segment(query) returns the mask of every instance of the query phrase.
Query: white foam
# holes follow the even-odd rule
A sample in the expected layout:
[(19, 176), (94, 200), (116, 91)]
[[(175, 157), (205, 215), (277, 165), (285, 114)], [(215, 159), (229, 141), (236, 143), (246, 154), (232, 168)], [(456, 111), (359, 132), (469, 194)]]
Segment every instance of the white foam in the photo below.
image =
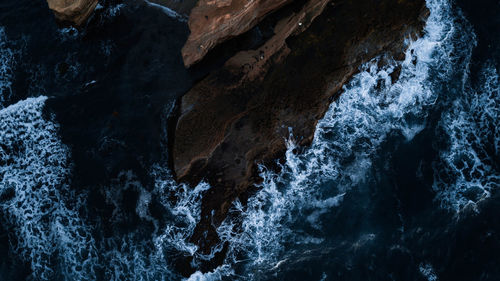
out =
[(203, 273), (199, 271), (197, 271), (190, 276), (190, 277), (184, 280), (188, 281), (215, 281), (220, 280), (230, 272), (232, 273), (228, 265), (218, 266), (214, 271)]
[(59, 28), (57, 31), (58, 38), (61, 42), (72, 41), (76, 39), (81, 35), (77, 28), (73, 27), (69, 26), (71, 27), (67, 27)]
[(167, 263), (168, 260), (164, 258), (163, 254), (155, 249), (154, 244), (150, 243), (140, 231), (138, 231), (122, 235), (117, 235), (104, 239), (98, 247), (101, 257), (98, 265), (104, 268), (105, 280), (111, 280), (115, 281), (124, 280), (178, 280), (179, 278), (172, 272)]
[(439, 280), (433, 269), (432, 265), (428, 263), (424, 263), (426, 264), (420, 264), (419, 267), (420, 273), (429, 281), (437, 281)]
[(79, 218), (78, 209), (83, 203), (80, 197), (77, 197), (69, 187), (69, 175), (71, 168), (68, 149), (62, 144), (58, 137), (58, 126), (50, 120), (43, 119), (42, 112), (46, 97), (30, 98), (0, 110), (0, 193), (12, 194), (0, 203), (0, 208), (18, 240), (14, 250), (30, 263), (33, 276), (38, 280), (52, 280), (56, 278), (54, 268), (60, 268), (65, 276), (73, 280), (82, 280), (94, 277), (94, 267), (96, 256), (92, 238), (88, 229)]
[(11, 98), (12, 92), (12, 84), (14, 76), (13, 72), (16, 61), (15, 60), (16, 51), (9, 47), (8, 43), (9, 41), (5, 32), (5, 28), (0, 26), (0, 109), (4, 107), (7, 101)]
[(150, 6), (159, 9), (165, 13), (168, 16), (179, 21), (183, 22), (187, 22), (188, 18), (184, 15), (182, 15), (167, 7), (162, 5), (151, 2), (147, 0), (143, 0)]
[[(222, 241), (208, 256), (198, 252), (198, 247), (188, 240), (200, 218), (202, 196), (211, 187), (203, 182), (194, 188), (176, 183), (167, 168), (155, 166), (151, 168), (151, 175), (156, 179), (154, 190), (146, 190), (131, 171), (123, 171), (109, 187), (103, 188), (107, 203), (114, 207), (111, 223), (125, 219), (126, 214), (120, 208), (123, 191), (132, 189), (140, 195), (134, 212), (142, 219), (151, 222), (156, 226), (152, 238), (144, 237), (139, 229), (123, 235), (104, 238), (97, 245), (79, 216), (77, 209), (85, 204), (84, 200), (73, 193), (68, 178), (71, 168), (68, 149), (62, 144), (57, 135), (58, 125), (42, 116), (45, 97), (24, 100), (0, 111), (0, 160), (8, 165), (0, 165), (0, 194), (11, 188), (15, 191), (14, 197), (0, 204), (19, 237), (23, 237), (17, 251), (30, 262), (37, 278), (50, 280), (53, 276), (54, 262), (62, 269), (66, 279), (75, 280), (95, 279), (94, 267), (103, 268), (105, 278), (111, 280), (167, 280), (179, 278), (169, 269), (167, 252), (194, 256), (192, 265), (196, 267), (200, 260), (208, 260), (222, 248), (222, 243), (229, 242), (228, 256), (223, 264), (209, 273), (195, 272), (186, 280), (219, 280), (225, 277), (244, 279), (257, 279), (263, 271), (277, 269), (288, 259), (283, 256), (287, 244), (302, 245), (322, 243), (324, 237), (317, 237), (314, 230), (321, 228), (321, 218), (342, 203), (346, 194), (353, 188), (363, 184), (372, 166), (373, 158), (389, 135), (399, 135), (403, 140), (410, 141), (423, 130), (427, 121), (428, 108), (435, 104), (439, 93), (433, 92), (428, 82), (431, 67), (438, 69), (438, 75), (446, 76), (453, 61), (452, 52), (456, 31), (446, 0), (429, 0), (427, 4), (431, 11), (424, 38), (409, 43), (399, 80), (393, 84), (390, 75), (396, 67), (396, 62), (379, 68), (376, 59), (369, 63), (344, 88), (344, 92), (319, 122), (312, 145), (299, 155), (294, 154), (293, 127), (289, 139), (285, 162), (279, 175), (260, 167), (264, 181), (259, 192), (249, 200), (246, 206), (235, 200), (230, 212), (236, 216), (229, 216), (217, 230)], [(148, 211), (152, 198), (159, 201), (171, 214), (172, 220), (162, 229)], [(481, 120), (487, 126), (491, 125), (490, 119), (499, 120), (497, 107), (486, 106)], [(370, 233), (361, 237), (352, 247), (359, 247), (375, 238), (375, 234)], [(455, 113), (463, 109), (452, 107), (447, 120), (456, 120)], [(296, 222), (306, 222), (312, 231), (296, 228)], [(235, 265), (246, 264), (244, 272), (235, 272)], [(57, 251), (62, 259), (55, 261), (49, 258)], [(499, 85), (494, 79), (483, 85)], [(426, 265), (420, 271), (430, 277)], [(476, 105), (483, 108), (488, 97)], [(447, 153), (443, 151), (443, 159), (451, 159)], [(496, 141), (495, 148), (497, 155), (500, 144)], [(455, 131), (468, 128), (462, 124)], [(439, 195), (443, 187), (435, 186)], [(177, 14), (169, 14), (173, 17), (184, 18)], [(494, 133), (498, 141), (498, 129)]]
[(122, 9), (125, 7), (125, 4), (121, 3), (113, 6), (108, 7), (105, 12), (105, 16), (111, 18), (116, 16), (120, 14)]
[(439, 125), (443, 135), (447, 135), (450, 145), (440, 152), (440, 160), (434, 164), (436, 178), (433, 186), (438, 194), (438, 199), (441, 200), (442, 206), (458, 213), (466, 207), (476, 209), (477, 203), (489, 197), (493, 189), (500, 187), (500, 171), (494, 166), (500, 157), (500, 88), (498, 71), (493, 65), (486, 65), (483, 70), (479, 88), (477, 90), (470, 87), (465, 87), (462, 94), (458, 96), (449, 109), (444, 113)]
[(321, 229), (319, 219), (319, 217), (323, 214), (327, 213), (329, 209), (335, 207), (339, 206), (342, 201), (343, 197), (346, 194), (344, 193), (338, 195), (324, 200), (320, 200), (313, 202), (314, 210), (307, 218), (307, 220), (311, 225), (313, 227), (319, 229)]
[[(197, 252), (198, 248), (195, 244), (188, 241), (192, 234), (197, 223), (200, 219), (201, 207), (201, 200), (204, 192), (211, 187), (204, 181), (197, 185), (194, 189), (184, 184), (176, 184), (169, 172), (159, 167), (153, 167), (153, 173), (156, 178), (156, 186), (155, 190), (163, 205), (167, 207), (174, 217), (174, 222), (169, 225), (164, 229), (162, 234), (155, 239), (155, 243), (159, 249), (171, 249), (200, 257)], [(175, 202), (168, 196), (175, 193), (176, 198)]]
[[(210, 186), (203, 182), (194, 188), (175, 183), (169, 171), (163, 167), (155, 166), (151, 168), (151, 175), (156, 179), (154, 191), (145, 191), (131, 174), (127, 176), (127, 185), (140, 193), (136, 211), (141, 218), (154, 221), (149, 214), (148, 207), (153, 197), (171, 212), (172, 220), (162, 229), (156, 228), (151, 247), (150, 241), (137, 242), (139, 233), (133, 233), (120, 238), (106, 240), (106, 244), (98, 247), (105, 253), (102, 260), (106, 265), (106, 276), (112, 280), (129, 279), (142, 280), (171, 278), (171, 272), (164, 263), (170, 259), (164, 253), (173, 253), (193, 256), (192, 265), (196, 267), (199, 261), (211, 259), (225, 242), (229, 242), (228, 255), (223, 265), (208, 273), (196, 272), (186, 280), (219, 280), (225, 277), (241, 279), (257, 279), (263, 271), (279, 267), (284, 261), (285, 242), (298, 245), (321, 243), (324, 239), (304, 230), (298, 233), (294, 226), (297, 221), (308, 222), (311, 229), (321, 228), (321, 217), (341, 204), (346, 193), (354, 187), (364, 183), (368, 172), (372, 166), (372, 159), (388, 135), (397, 133), (403, 140), (410, 141), (424, 129), (427, 119), (428, 108), (435, 104), (439, 94), (432, 91), (428, 82), (430, 68), (434, 66), (445, 78), (452, 63), (453, 39), (456, 33), (447, 0), (429, 0), (427, 4), (431, 11), (424, 37), (408, 44), (406, 60), (401, 63), (402, 69), (399, 80), (393, 85), (390, 76), (396, 67), (396, 63), (379, 68), (376, 60), (366, 64), (345, 88), (339, 100), (332, 104), (325, 116), (319, 123), (312, 145), (303, 154), (295, 155), (292, 128), (282, 172), (277, 174), (260, 167), (264, 181), (260, 191), (244, 206), (236, 200), (230, 210), (235, 216), (229, 216), (217, 230), (222, 241), (208, 256), (198, 252), (198, 247), (189, 241), (194, 229), (200, 218), (201, 198)], [(119, 208), (112, 198), (122, 198), (113, 192), (124, 189), (122, 185), (110, 189), (109, 202)], [(361, 237), (354, 247), (375, 239), (375, 235), (371, 233)], [(246, 264), (244, 272), (235, 272), (235, 265)]]
[[(261, 190), (249, 200), (245, 209), (237, 200), (231, 210), (238, 215), (229, 217), (218, 230), (221, 240), (230, 242), (229, 256), (225, 262), (232, 264), (238, 263), (238, 257), (247, 257), (247, 278), (252, 279), (259, 270), (270, 269), (278, 263), (282, 256), (286, 243), (303, 244), (305, 240), (315, 244), (322, 239), (302, 229), (298, 235), (296, 222), (307, 221), (313, 229), (320, 228), (320, 217), (340, 204), (345, 193), (363, 183), (372, 165), (372, 159), (389, 134), (399, 133), (406, 141), (411, 141), (425, 126), (428, 111), (435, 103), (438, 97), (438, 93), (433, 92), (428, 82), (430, 69), (438, 62), (444, 67), (449, 67), (451, 38), (455, 32), (447, 1), (432, 0), (427, 3), (431, 13), (425, 28), (425, 36), (414, 42), (409, 42), (405, 61), (401, 63), (402, 70), (399, 80), (393, 85), (390, 76), (396, 66), (396, 62), (380, 68), (377, 65), (377, 59), (363, 66), (362, 70), (344, 88), (344, 92), (337, 101), (333, 103), (323, 119), (319, 121), (312, 145), (303, 154), (295, 155), (293, 137), (289, 139), (285, 162), (279, 175), (262, 168), (261, 176), (265, 179)], [(233, 231), (235, 225), (241, 225), (242, 232)]]

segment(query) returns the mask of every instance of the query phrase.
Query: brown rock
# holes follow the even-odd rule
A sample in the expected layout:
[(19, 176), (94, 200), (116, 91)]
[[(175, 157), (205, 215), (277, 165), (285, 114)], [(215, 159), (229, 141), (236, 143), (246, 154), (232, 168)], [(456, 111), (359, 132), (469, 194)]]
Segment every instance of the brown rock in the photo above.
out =
[[(286, 39), (292, 35), (300, 33), (308, 28), (312, 22), (324, 9), (331, 0), (318, 0), (316, 1), (308, 1), (300, 11), (289, 15), (280, 20), (276, 25), (274, 29), (275, 35), (268, 40), (265, 44), (256, 50), (243, 51), (238, 53), (226, 63), (226, 67), (236, 74), (243, 74), (239, 81), (248, 82), (260, 77), (266, 71), (270, 64), (278, 62), (286, 56), (290, 50), (286, 45)], [(276, 54), (281, 54), (277, 57), (272, 57)]]
[(210, 50), (220, 43), (235, 36), (239, 35), (247, 31), (263, 19), (266, 15), (292, 1), (290, 0), (199, 0), (197, 4), (191, 12), (188, 23), (191, 33), (185, 45), (182, 50), (182, 54), (185, 66), (188, 67), (202, 59), (206, 54)]
[(98, 0), (47, 0), (49, 8), (53, 11), (57, 19), (63, 22), (69, 23), (76, 26), (79, 26), (86, 22), (86, 21), (90, 16), (93, 12), (95, 8), (98, 3)]
[(260, 180), (256, 169), (259, 163), (270, 165), (286, 151), (285, 141), (291, 132), (296, 141), (302, 145), (308, 145), (313, 137), (317, 121), (323, 117), (331, 101), (338, 97), (343, 86), (357, 71), (360, 65), (379, 55), (398, 57), (404, 47), (404, 39), (421, 32), (426, 11), (424, 0), (407, 1), (397, 0), (352, 0), (338, 1), (333, 5), (326, 5), (329, 0), (308, 0), (300, 11), (292, 13), (285, 17), (275, 26), (275, 35), (259, 49), (239, 53), (229, 60), (222, 69), (214, 72), (194, 86), (182, 99), (172, 149), (173, 164), (177, 179), (194, 184), (205, 178), (213, 187), (203, 197), (201, 219), (191, 239), (206, 252), (219, 240), (214, 229), (224, 219), (231, 204), (237, 198), (243, 200), (248, 197), (250, 188)]

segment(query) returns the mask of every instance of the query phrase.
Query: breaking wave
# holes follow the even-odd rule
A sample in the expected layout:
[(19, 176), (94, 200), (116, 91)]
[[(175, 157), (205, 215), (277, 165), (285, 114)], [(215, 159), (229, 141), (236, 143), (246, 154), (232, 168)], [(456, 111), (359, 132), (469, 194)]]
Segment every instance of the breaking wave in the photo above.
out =
[[(408, 44), (405, 61), (379, 67), (376, 59), (362, 67), (361, 72), (353, 77), (338, 100), (333, 103), (323, 119), (319, 122), (312, 145), (302, 153), (295, 154), (297, 148), (292, 136), (288, 142), (285, 163), (278, 174), (261, 167), (261, 175), (264, 179), (261, 190), (249, 200), (245, 207), (237, 200), (233, 205), (228, 217), (218, 229), (222, 244), (228, 242), (230, 249), (224, 265), (204, 275), (198, 272), (191, 276), (191, 280), (215, 280), (227, 275), (241, 279), (260, 279), (266, 276), (266, 272), (278, 269), (287, 259), (284, 254), (289, 244), (320, 244), (324, 238), (314, 235), (315, 229), (321, 229), (321, 216), (341, 204), (345, 193), (365, 182), (381, 144), (390, 136), (395, 134), (406, 141), (410, 141), (426, 127), (428, 116), (432, 107), (439, 103), (439, 93), (433, 87), (432, 79), (448, 80), (453, 73), (453, 65), (457, 65), (456, 48), (460, 47), (464, 60), (460, 60), (466, 70), (474, 40), (458, 31), (464, 26), (458, 27), (447, 1), (439, 0), (429, 0), (427, 5), (431, 12), (425, 27), (425, 36)], [(391, 74), (400, 66), (401, 72), (398, 81), (393, 81)], [(234, 265), (245, 264), (241, 272), (234, 272)], [(307, 222), (308, 226), (298, 226), (299, 222)]]
[[(200, 262), (210, 260), (226, 244), (229, 248), (224, 263), (213, 271), (204, 273), (197, 271), (187, 280), (263, 279), (295, 257), (290, 247), (323, 243), (325, 237), (321, 233), (323, 217), (342, 204), (346, 194), (365, 183), (373, 172), (373, 164), (383, 144), (392, 136), (409, 143), (427, 127), (433, 108), (450, 102), (435, 87), (435, 80), (449, 81), (457, 68), (465, 70), (457, 75), (464, 81), (440, 119), (439, 129), (444, 131), (450, 145), (440, 150), (439, 159), (434, 163), (435, 177), (433, 188), (439, 201), (444, 208), (460, 211), (463, 207), (487, 198), (500, 183), (498, 164), (500, 141), (500, 92), (498, 70), (489, 65), (484, 68), (480, 87), (475, 90), (466, 82), (467, 68), (474, 43), (473, 35), (457, 23), (447, 0), (428, 0), (427, 5), (431, 12), (426, 24), (424, 36), (416, 41), (407, 40), (406, 60), (379, 66), (380, 57), (364, 65), (344, 88), (343, 93), (330, 107), (323, 119), (319, 121), (312, 145), (298, 154), (291, 127), (285, 163), (278, 174), (261, 167), (261, 175), (264, 179), (259, 191), (244, 204), (235, 200), (227, 218), (217, 230), (221, 240), (208, 255), (203, 255), (189, 240), (200, 217), (202, 196), (211, 187), (203, 181), (194, 188), (175, 182), (169, 170), (164, 165), (155, 165), (149, 170), (155, 184), (150, 188), (144, 188), (132, 171), (124, 171), (108, 186), (100, 188), (104, 200), (113, 210), (108, 223), (113, 226), (128, 219), (121, 202), (125, 192), (133, 191), (138, 197), (133, 213), (143, 222), (149, 223), (155, 229), (147, 233), (140, 227), (119, 235), (101, 236), (98, 225), (94, 227), (84, 220), (88, 197), (71, 184), (72, 163), (69, 150), (58, 137), (58, 125), (42, 113), (46, 97), (30, 98), (2, 109), (2, 100), (10, 91), (12, 61), (11, 50), (2, 43), (6, 40), (4, 30), (0, 28), (0, 150), (0, 215), (13, 230), (10, 238), (12, 250), (31, 264), (32, 278), (43, 280), (165, 280), (180, 279), (171, 264), (176, 257), (193, 257), (191, 265), (196, 267)], [(158, 221), (150, 212), (153, 199), (162, 206), (167, 223)], [(419, 272), (429, 280), (437, 279), (431, 264), (422, 263)], [(376, 234), (363, 235), (361, 243), (375, 239)], [(395, 80), (393, 74), (400, 69), (399, 79)]]

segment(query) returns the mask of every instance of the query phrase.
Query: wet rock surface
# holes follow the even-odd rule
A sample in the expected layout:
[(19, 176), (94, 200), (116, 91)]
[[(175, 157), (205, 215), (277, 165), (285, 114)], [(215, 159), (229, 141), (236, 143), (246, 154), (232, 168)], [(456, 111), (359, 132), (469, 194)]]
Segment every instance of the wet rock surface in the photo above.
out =
[(62, 22), (71, 24), (77, 26), (84, 24), (93, 12), (98, 3), (98, 0), (47, 0), (48, 6), (54, 13), (57, 19)]
[(189, 21), (190, 35), (182, 50), (182, 53), (185, 65), (188, 67), (199, 61), (212, 49), (217, 45), (224, 41), (247, 31), (253, 27), (267, 15), (291, 1), (289, 0), (275, 0), (267, 1), (257, 0), (253, 1), (241, 0), (226, 0), (222, 1), (200, 0), (190, 13)]
[[(386, 0), (379, 1), (363, 0), (343, 1), (311, 0), (293, 4), (274, 27), (274, 35), (258, 48), (240, 52), (227, 61), (225, 65), (196, 84), (179, 102), (175, 129), (170, 151), (174, 170), (179, 181), (195, 184), (202, 180), (208, 181), (212, 187), (203, 197), (201, 219), (191, 239), (207, 253), (218, 240), (215, 228), (223, 221), (232, 202), (238, 197), (244, 203), (259, 182), (258, 165), (263, 164), (273, 168), (276, 159), (282, 158), (286, 149), (286, 141), (290, 138), (301, 145), (308, 145), (312, 140), (317, 122), (321, 119), (332, 101), (341, 94), (342, 85), (358, 71), (359, 66), (377, 56), (384, 56), (388, 59), (401, 57), (406, 39), (420, 35), (427, 12), (424, 0), (410, 1)], [(205, 20), (204, 15), (196, 13), (196, 7), (191, 14), (190, 25), (193, 33), (193, 22)], [(184, 61), (187, 66), (197, 59), (189, 59)], [(190, 43), (189, 38), (184, 50)]]

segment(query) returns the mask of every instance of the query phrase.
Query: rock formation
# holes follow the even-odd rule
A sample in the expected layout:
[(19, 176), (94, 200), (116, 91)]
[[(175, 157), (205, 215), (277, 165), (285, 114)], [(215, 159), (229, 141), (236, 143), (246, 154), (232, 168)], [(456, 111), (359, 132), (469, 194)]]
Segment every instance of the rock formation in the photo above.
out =
[(191, 33), (185, 45), (182, 50), (182, 55), (186, 66), (188, 67), (202, 59), (207, 53), (210, 50), (220, 43), (230, 38), (241, 34), (247, 31), (261, 21), (266, 15), (292, 1), (290, 0), (250, 0), (199, 0), (197, 4), (191, 12), (188, 23)]
[[(238, 197), (243, 203), (251, 193), (252, 187), (259, 183), (258, 164), (272, 166), (276, 159), (282, 158), (286, 149), (285, 140), (292, 134), (294, 140), (301, 145), (307, 145), (312, 141), (316, 124), (324, 115), (330, 104), (341, 92), (342, 86), (357, 72), (360, 65), (380, 55), (397, 58), (401, 58), (405, 39), (420, 34), (427, 11), (424, 0), (347, 0), (330, 2), (325, 0), (294, 1), (295, 6), (278, 21), (274, 29), (274, 36), (257, 49), (239, 52), (223, 66), (195, 85), (181, 100), (171, 150), (173, 166), (178, 180), (195, 184), (204, 178), (213, 186), (203, 197), (201, 220), (191, 239), (207, 253), (218, 240), (215, 229), (225, 217), (232, 202)], [(271, 1), (209, 1), (201, 0), (191, 13), (189, 24), (192, 33), (182, 52), (187, 66), (199, 60), (214, 46), (223, 40), (241, 33), (253, 26), (264, 16), (279, 7), (286, 9), (288, 1), (279, 0)]]
[(85, 23), (92, 13), (98, 3), (98, 0), (47, 0), (49, 8), (53, 11), (57, 19), (62, 22), (69, 23), (76, 26), (79, 26)]

